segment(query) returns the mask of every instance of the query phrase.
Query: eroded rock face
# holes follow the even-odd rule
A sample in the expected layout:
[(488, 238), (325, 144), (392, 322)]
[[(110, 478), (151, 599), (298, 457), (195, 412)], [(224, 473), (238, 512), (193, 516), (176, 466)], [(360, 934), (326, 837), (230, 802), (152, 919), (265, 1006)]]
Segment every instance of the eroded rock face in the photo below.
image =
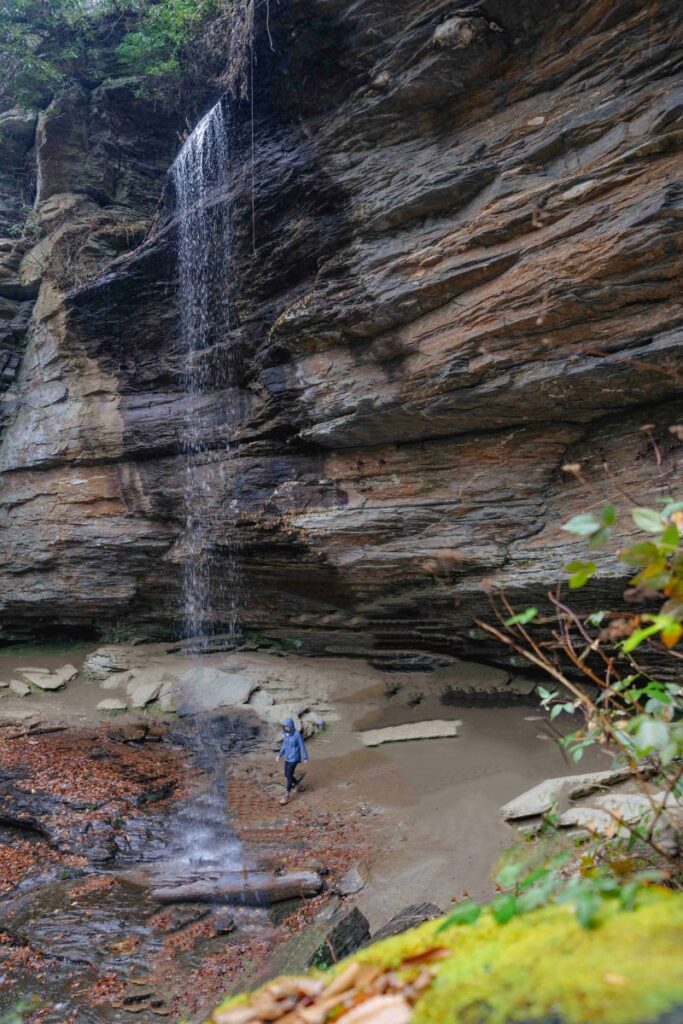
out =
[[(234, 275), (231, 297), (238, 327), (215, 344), (215, 390), (198, 399), (210, 423), (206, 464), (215, 561), (227, 561), (237, 529), (245, 582), (244, 627), (281, 633), (326, 651), (393, 649), (477, 654), (485, 647), (471, 620), (487, 608), (486, 587), (501, 584), (515, 603), (540, 596), (579, 549), (558, 527), (571, 513), (628, 491), (641, 501), (672, 489), (681, 448), (667, 428), (680, 416), (680, 376), (669, 369), (680, 353), (681, 86), (675, 44), (676, 3), (505, 4), (306, 0), (270, 11), (274, 50), (258, 26), (253, 221), (249, 110), (233, 104)], [(157, 633), (179, 624), (182, 535), (182, 356), (175, 296), (175, 230), (170, 192), (147, 240), (87, 283), (63, 281), (54, 268), (45, 270), (11, 418), (0, 447), (0, 616), (6, 631), (60, 625)], [(122, 124), (90, 99), (93, 130), (84, 141), (74, 112), (40, 115), (37, 149), (53, 164), (52, 185), (41, 184), (39, 210), (62, 217), (67, 194), (72, 225), (101, 201), (151, 216), (172, 134), (140, 119), (124, 153), (143, 161), (112, 183), (112, 151)], [(106, 238), (90, 231), (88, 274), (111, 257)], [(229, 391), (222, 371), (230, 345), (241, 357), (240, 387)], [(590, 497), (561, 466), (579, 461), (594, 490)], [(88, 173), (78, 170), (84, 145), (88, 154)]]

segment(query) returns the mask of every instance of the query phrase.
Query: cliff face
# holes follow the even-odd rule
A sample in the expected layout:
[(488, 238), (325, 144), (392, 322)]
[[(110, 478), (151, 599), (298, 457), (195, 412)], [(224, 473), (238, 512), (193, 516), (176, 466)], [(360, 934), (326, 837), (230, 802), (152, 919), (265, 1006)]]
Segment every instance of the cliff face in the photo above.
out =
[[(558, 529), (568, 515), (627, 491), (638, 504), (674, 487), (678, 443), (667, 427), (680, 415), (680, 300), (683, 108), (676, 2), (427, 3), (423, 0), (302, 0), (278, 5), (256, 32), (254, 147), (248, 104), (232, 104), (234, 173), (229, 184), (234, 220), (231, 299), (238, 327), (214, 344), (216, 389), (201, 399), (211, 421), (206, 470), (212, 556), (219, 567), (238, 541), (245, 588), (244, 628), (269, 630), (327, 650), (369, 649), (395, 662), (398, 650), (481, 654), (472, 616), (487, 606), (486, 587), (501, 584), (515, 603), (540, 595), (578, 551)], [(39, 289), (20, 375), (4, 398), (13, 404), (0, 445), (0, 619), (7, 632), (50, 625), (154, 633), (179, 622), (179, 565), (183, 558), (182, 358), (175, 293), (175, 227), (170, 194), (142, 245), (172, 154), (175, 120), (146, 109), (122, 81), (59, 99), (39, 120), (37, 135), (39, 241), (18, 277)], [(239, 391), (223, 386), (227, 348), (240, 356)], [(561, 466), (580, 461), (594, 491), (588, 495)]]

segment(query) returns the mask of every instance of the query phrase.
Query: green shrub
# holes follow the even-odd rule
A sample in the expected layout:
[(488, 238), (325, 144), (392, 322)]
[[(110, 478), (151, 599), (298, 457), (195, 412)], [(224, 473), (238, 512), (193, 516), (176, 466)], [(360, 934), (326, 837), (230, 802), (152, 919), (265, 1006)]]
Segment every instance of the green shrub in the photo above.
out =
[[(628, 823), (612, 813), (616, 843), (623, 842), (629, 852), (636, 846), (648, 849), (651, 864), (668, 864), (669, 876), (678, 879), (681, 870), (676, 851), (668, 850), (660, 838), (664, 809), (674, 805), (683, 790), (683, 696), (680, 647), (683, 634), (683, 502), (665, 498), (660, 509), (640, 507), (630, 509), (630, 520), (640, 536), (626, 546), (613, 548), (614, 557), (634, 570), (627, 595), (629, 610), (594, 609), (579, 614), (559, 590), (546, 595), (555, 614), (543, 617), (536, 605), (516, 613), (503, 594), (497, 607), (499, 624), (479, 621), (479, 626), (559, 683), (560, 689), (539, 688), (542, 703), (553, 719), (564, 713), (582, 715), (584, 724), (562, 740), (577, 763), (587, 748), (598, 743), (618, 761), (630, 767), (650, 805), (639, 821)], [(607, 504), (598, 515), (585, 512), (570, 519), (562, 528), (594, 548), (610, 545), (618, 517), (615, 507)], [(566, 565), (570, 591), (582, 588), (599, 571), (593, 561), (575, 560)], [(645, 662), (653, 653), (661, 664), (661, 679), (655, 678)], [(651, 778), (664, 790), (664, 798), (654, 796), (646, 782)]]

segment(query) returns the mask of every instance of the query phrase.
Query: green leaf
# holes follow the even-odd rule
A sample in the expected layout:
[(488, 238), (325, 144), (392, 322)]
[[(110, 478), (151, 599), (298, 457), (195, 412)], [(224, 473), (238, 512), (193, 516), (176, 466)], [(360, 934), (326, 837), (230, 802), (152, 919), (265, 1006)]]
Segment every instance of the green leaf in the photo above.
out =
[(591, 614), (587, 617), (586, 622), (590, 625), (595, 627), (599, 627), (604, 619), (607, 612), (600, 610), (602, 611), (597, 611)]
[(580, 891), (577, 897), (575, 907), (577, 917), (582, 927), (586, 929), (590, 929), (594, 927), (597, 921), (601, 905), (601, 900), (597, 893), (590, 889), (585, 889)]
[(631, 512), (632, 519), (637, 527), (647, 532), (654, 533), (659, 533), (667, 526), (666, 522), (661, 513), (653, 509), (645, 508), (633, 508)]
[(619, 559), (629, 565), (637, 567), (647, 565), (652, 560), (659, 556), (659, 550), (656, 544), (651, 541), (641, 541), (619, 552)]
[(640, 752), (644, 755), (665, 747), (669, 741), (669, 731), (667, 723), (644, 717), (642, 717), (634, 734), (634, 739)]
[(628, 653), (636, 648), (646, 639), (658, 633), (664, 633), (676, 626), (676, 621), (671, 615), (665, 614), (650, 616), (643, 616), (643, 618), (651, 620), (650, 625), (636, 630), (626, 639), (621, 643), (621, 647), (624, 652)]
[(683, 511), (683, 502), (677, 502), (669, 500), (665, 506), (662, 511), (662, 516), (667, 519), (672, 513), (679, 511)]
[(572, 517), (567, 523), (562, 526), (563, 530), (582, 537), (589, 537), (599, 531), (602, 526), (595, 516), (589, 513), (583, 513)]
[(616, 521), (616, 510), (613, 504), (608, 504), (603, 507), (601, 518), (602, 525), (609, 527), (614, 525)]
[(502, 888), (510, 888), (516, 884), (522, 872), (522, 866), (519, 864), (512, 863), (504, 866), (496, 877), (496, 881)]
[(578, 589), (584, 586), (587, 581), (597, 572), (597, 567), (593, 561), (572, 561), (565, 566), (565, 570), (570, 573), (569, 585), (570, 589)]
[(621, 643), (621, 648), (625, 653), (629, 653), (637, 648), (643, 642), (650, 637), (659, 632), (660, 627), (653, 625), (643, 628), (634, 630), (630, 636)]
[(667, 526), (662, 535), (661, 540), (662, 544), (675, 550), (678, 546), (680, 542), (680, 537), (679, 532), (675, 524), (672, 523)]
[(510, 626), (518, 624), (526, 624), (534, 620), (538, 614), (538, 609), (535, 607), (527, 607), (524, 611), (514, 615), (504, 622), (506, 626)]
[(452, 926), (471, 924), (475, 923), (481, 914), (482, 910), (481, 906), (471, 901), (461, 903), (452, 911), (438, 929), (437, 934)]
[(517, 899), (513, 893), (506, 893), (494, 899), (491, 904), (491, 913), (497, 923), (502, 925), (506, 923), (514, 917), (518, 915), (519, 911)]
[(519, 888), (521, 892), (529, 889), (539, 881), (548, 877), (551, 873), (551, 868), (547, 867), (541, 867), (534, 870), (519, 883)]

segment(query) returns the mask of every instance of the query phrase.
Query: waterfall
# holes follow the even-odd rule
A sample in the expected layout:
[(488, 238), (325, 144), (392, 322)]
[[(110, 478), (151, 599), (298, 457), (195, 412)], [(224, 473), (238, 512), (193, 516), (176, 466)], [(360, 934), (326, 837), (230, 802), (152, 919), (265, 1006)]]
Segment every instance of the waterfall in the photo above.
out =
[[(239, 551), (235, 528), (237, 497), (235, 478), (224, 480), (227, 453), (240, 412), (238, 396), (238, 362), (229, 338), (234, 324), (231, 314), (231, 208), (229, 196), (230, 146), (229, 123), (221, 100), (199, 122), (182, 147), (169, 173), (175, 190), (177, 222), (177, 270), (182, 350), (182, 383), (184, 394), (182, 425), (184, 523), (179, 545), (183, 568), (183, 630), (194, 654), (206, 653), (210, 637), (218, 628), (235, 638), (240, 597)], [(220, 720), (198, 714), (188, 723), (193, 732), (192, 743), (198, 762), (213, 776), (209, 790), (183, 804), (174, 826), (170, 845), (179, 863), (196, 868), (235, 868), (241, 866), (241, 846), (228, 823), (225, 815), (227, 781)], [(193, 670), (202, 671), (198, 658)]]
[(185, 455), (184, 490), (184, 527), (181, 544), (183, 556), (183, 622), (185, 637), (197, 638), (200, 646), (219, 624), (232, 637), (236, 636), (240, 589), (239, 554), (235, 525), (236, 496), (234, 481), (229, 501), (225, 499), (223, 475), (225, 456), (239, 412), (237, 394), (237, 359), (227, 340), (233, 323), (231, 313), (231, 212), (228, 191), (230, 160), (229, 123), (221, 100), (199, 122), (185, 142), (171, 169), (178, 220), (178, 281), (183, 351), (183, 387), (185, 394), (182, 450)]

